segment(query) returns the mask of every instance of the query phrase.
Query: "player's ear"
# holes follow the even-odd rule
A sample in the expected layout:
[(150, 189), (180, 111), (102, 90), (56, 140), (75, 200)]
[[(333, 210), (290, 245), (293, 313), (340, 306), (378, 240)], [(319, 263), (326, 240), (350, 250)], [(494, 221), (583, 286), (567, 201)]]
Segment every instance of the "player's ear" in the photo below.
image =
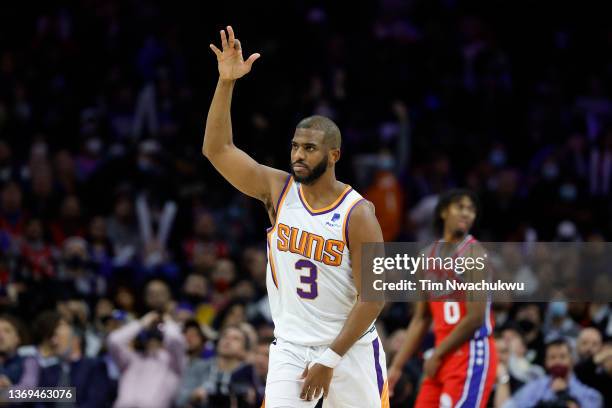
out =
[(335, 164), (335, 163), (339, 161), (341, 154), (341, 153), (340, 149), (336, 149), (330, 149), (329, 153), (330, 155), (330, 161)]

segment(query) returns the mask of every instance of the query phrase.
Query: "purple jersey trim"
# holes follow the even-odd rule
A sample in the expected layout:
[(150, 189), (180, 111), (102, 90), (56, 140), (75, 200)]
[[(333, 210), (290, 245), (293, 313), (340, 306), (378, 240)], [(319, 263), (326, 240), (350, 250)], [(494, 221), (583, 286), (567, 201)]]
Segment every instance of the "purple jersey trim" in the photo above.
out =
[(350, 217), (354, 209), (361, 204), (361, 203), (366, 201), (366, 199), (365, 198), (361, 198), (351, 207), (346, 217), (345, 226), (344, 236), (346, 237), (346, 245), (348, 249), (349, 247), (349, 227)]
[(299, 190), (298, 192), (298, 196), (305, 210), (306, 209), (310, 215), (315, 216), (326, 214), (334, 210), (339, 206), (340, 206), (345, 199), (350, 193), (350, 192), (354, 189), (350, 188), (344, 192), (342, 197), (338, 202), (338, 203), (331, 208), (328, 209), (324, 211), (318, 212), (313, 212), (309, 209), (307, 204), (305, 203)]
[(377, 378), (377, 382), (379, 391), (379, 395), (382, 395), (383, 386), (383, 382), (384, 384), (382, 370), (380, 362), (379, 340), (377, 336), (372, 342), (374, 353), (375, 367)]

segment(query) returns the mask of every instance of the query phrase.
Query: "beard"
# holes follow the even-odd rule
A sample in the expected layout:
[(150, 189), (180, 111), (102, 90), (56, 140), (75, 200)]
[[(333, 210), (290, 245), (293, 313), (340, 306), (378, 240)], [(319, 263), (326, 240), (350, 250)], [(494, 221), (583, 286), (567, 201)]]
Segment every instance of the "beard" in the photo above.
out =
[[(293, 166), (293, 162), (290, 167), (290, 171), (295, 180), (300, 183), (306, 185), (311, 185), (322, 176), (325, 172), (328, 166), (328, 157), (327, 155), (312, 169), (308, 168), (309, 174), (305, 176), (298, 176), (295, 172)], [(301, 164), (307, 166), (302, 162), (295, 162)]]

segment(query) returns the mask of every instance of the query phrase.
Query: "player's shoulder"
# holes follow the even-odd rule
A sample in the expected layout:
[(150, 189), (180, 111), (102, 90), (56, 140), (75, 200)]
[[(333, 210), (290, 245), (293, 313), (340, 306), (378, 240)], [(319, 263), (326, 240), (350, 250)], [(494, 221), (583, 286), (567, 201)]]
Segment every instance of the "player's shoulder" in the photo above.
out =
[(375, 218), (375, 208), (374, 204), (370, 201), (360, 196), (360, 197), (355, 200), (352, 204), (350, 211), (351, 215), (351, 219), (359, 219), (373, 217)]
[(288, 186), (292, 183), (292, 175), (284, 171), (272, 168), (267, 168), (268, 175), (268, 179), (270, 184), (270, 195), (269, 199), (275, 206), (280, 200), (282, 196), (286, 191)]
[(465, 251), (474, 256), (476, 255), (481, 256), (486, 253), (486, 250), (482, 243), (477, 239), (473, 236), (472, 236), (470, 241), (469, 244), (468, 251)]

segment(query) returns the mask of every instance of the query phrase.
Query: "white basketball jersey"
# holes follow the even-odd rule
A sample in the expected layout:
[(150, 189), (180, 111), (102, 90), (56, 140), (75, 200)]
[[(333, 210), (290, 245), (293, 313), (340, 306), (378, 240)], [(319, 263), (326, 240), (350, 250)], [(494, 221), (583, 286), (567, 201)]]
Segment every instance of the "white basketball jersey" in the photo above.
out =
[[(332, 205), (315, 211), (308, 205), (301, 190), (301, 185), (289, 177), (278, 201), (275, 225), (269, 229), (267, 234), (268, 250), (267, 287), (276, 337), (297, 344), (309, 346), (330, 345), (339, 334), (357, 298), (357, 293), (353, 278), (349, 253), (348, 222), (352, 209), (364, 198), (348, 186)], [(371, 326), (357, 342), (361, 343), (371, 342), (377, 335), (373, 322)]]

